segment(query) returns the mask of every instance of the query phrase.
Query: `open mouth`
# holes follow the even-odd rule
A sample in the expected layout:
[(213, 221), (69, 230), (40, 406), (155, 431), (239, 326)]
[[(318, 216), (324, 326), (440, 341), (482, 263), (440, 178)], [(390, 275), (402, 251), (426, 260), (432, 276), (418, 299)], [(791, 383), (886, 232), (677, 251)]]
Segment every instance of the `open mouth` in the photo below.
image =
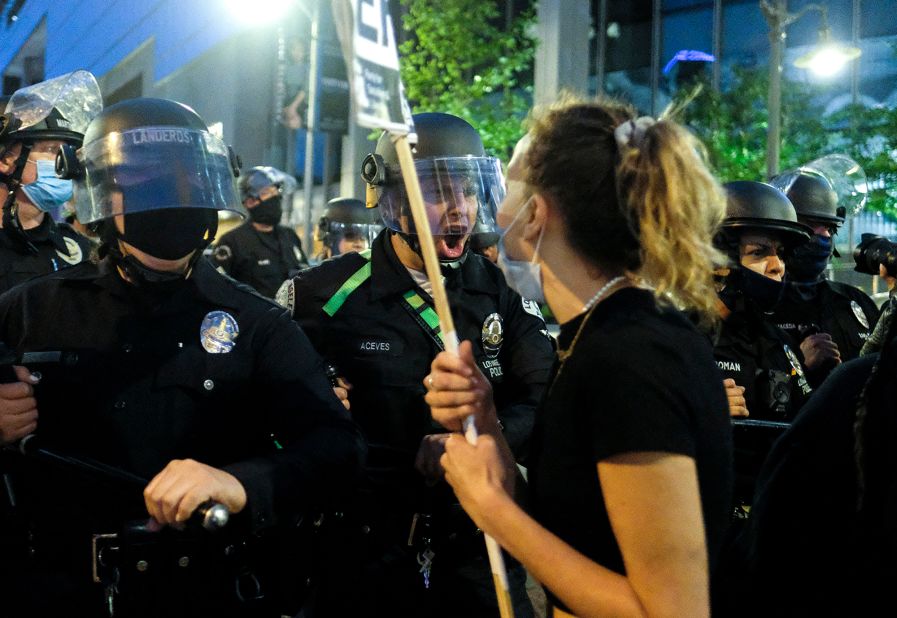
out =
[(453, 234), (434, 237), (436, 253), (440, 259), (457, 259), (463, 254), (465, 235), (455, 235)]

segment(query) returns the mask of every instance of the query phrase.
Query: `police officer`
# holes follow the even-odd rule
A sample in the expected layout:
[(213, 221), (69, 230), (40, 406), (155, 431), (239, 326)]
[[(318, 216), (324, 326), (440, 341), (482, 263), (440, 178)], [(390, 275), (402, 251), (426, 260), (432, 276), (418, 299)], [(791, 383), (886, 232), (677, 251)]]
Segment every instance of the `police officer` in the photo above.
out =
[[(721, 324), (714, 343), (714, 356), (723, 376), (733, 417), (751, 417), (748, 423), (735, 422), (736, 501), (750, 505), (754, 479), (772, 442), (784, 426), (792, 420), (811, 392), (796, 344), (782, 331), (768, 321), (768, 313), (773, 310), (783, 294), (785, 274), (785, 257), (798, 245), (809, 239), (810, 230), (798, 222), (793, 207), (785, 195), (768, 184), (752, 181), (738, 181), (725, 184), (727, 195), (727, 213), (716, 243), (730, 258), (731, 266), (720, 274)], [(778, 427), (762, 425), (763, 420), (779, 423)]]
[(362, 251), (369, 248), (371, 243), (383, 226), (376, 211), (366, 208), (364, 201), (352, 198), (334, 198), (328, 202), (315, 230), (315, 242), (321, 244), (321, 259), (328, 259), (350, 251)]
[(56, 154), (62, 144), (80, 147), (86, 125), (102, 108), (102, 100), (96, 80), (88, 71), (78, 71), (15, 91), (0, 122), (0, 200), (3, 206), (0, 235), (0, 293), (26, 280), (81, 262), (89, 255), (90, 243), (67, 224), (54, 222), (51, 214), (72, 197), (72, 181), (57, 178), (54, 167)]
[(784, 291), (785, 269), (784, 257), (809, 238), (809, 229), (798, 222), (792, 205), (784, 194), (767, 184), (753, 181), (737, 181), (725, 184), (727, 195), (727, 213), (717, 243), (730, 257), (732, 265), (721, 278), (722, 327), (714, 349), (717, 363), (726, 378), (743, 388), (747, 412), (752, 418), (780, 421), (791, 421), (810, 390), (793, 342), (781, 331), (768, 322), (768, 313), (775, 309)]
[(800, 343), (811, 384), (817, 386), (840, 362), (856, 358), (875, 324), (879, 312), (873, 301), (859, 289), (844, 283), (829, 281), (824, 274), (834, 252), (834, 236), (845, 220), (845, 207), (838, 204), (838, 196), (824, 174), (808, 169), (800, 169), (796, 172), (784, 175), (773, 182), (783, 189), (797, 212), (798, 221), (812, 228), (813, 235), (809, 242), (796, 248), (787, 261), (788, 283), (782, 300), (775, 309), (772, 321)]
[[(444, 347), (395, 149), (388, 135), (383, 135), (363, 164), (363, 176), (375, 193), (385, 227), (368, 252), (346, 254), (303, 272), (283, 286), (280, 298), (287, 303), (322, 355), (350, 385), (351, 411), (369, 443), (366, 484), (355, 508), (346, 513), (338, 534), (341, 550), (332, 549), (333, 565), (319, 595), (315, 616), (496, 616), (496, 599), (482, 537), (454, 499), (439, 462), (448, 434), (432, 421), (426, 402), (423, 380), (435, 355)], [(486, 157), (480, 136), (465, 120), (447, 114), (430, 113), (413, 117), (418, 140), (414, 158), (459, 339), (473, 341), (477, 363), (490, 382), (494, 402), (508, 441), (518, 457), (526, 448), (533, 423), (533, 412), (545, 385), (554, 355), (537, 305), (510, 290), (498, 268), (469, 250), (469, 237), (477, 220), (493, 222), (495, 209), (505, 192), (499, 161)], [(524, 590), (525, 571), (516, 563), (509, 568), (516, 616), (533, 615)], [(341, 586), (344, 581), (359, 581), (360, 586), (347, 595)]]
[(253, 287), (264, 296), (272, 299), (282, 282), (300, 269), (308, 266), (308, 261), (303, 251), (301, 242), (294, 230), (281, 224), (283, 196), (291, 193), (295, 187), (295, 180), (275, 167), (252, 167), (241, 179), (239, 184), (242, 200), (249, 214), (249, 221), (222, 236), (212, 254), (215, 264), (232, 277)]
[[(15, 383), (0, 385), (0, 441), (8, 446), (33, 432), (44, 450), (113, 467), (129, 482), (80, 473), (81, 466), (58, 466), (40, 456), (22, 458), (17, 497), (32, 528), (22, 555), (5, 555), (0, 591), (5, 616), (102, 615), (151, 616), (280, 616), (270, 581), (239, 557), (254, 553), (259, 539), (295, 524), (303, 510), (348, 486), (360, 464), (363, 442), (325, 376), (321, 359), (284, 309), (223, 275), (199, 255), (216, 233), (219, 209), (241, 212), (235, 185), (236, 158), (191, 108), (173, 101), (140, 98), (110, 106), (89, 124), (81, 150), (63, 149), (59, 163), (64, 175), (75, 177), (76, 208), (81, 222), (102, 222), (104, 258), (37, 279), (4, 295), (0, 304), (0, 338), (23, 360)], [(152, 518), (152, 527), (181, 526), (204, 500), (222, 503), (234, 515), (228, 548), (197, 539), (179, 554), (166, 554), (164, 536), (119, 547), (120, 560), (91, 546), (92, 535), (117, 532), (125, 521)], [(91, 582), (91, 566), (108, 574), (100, 586)], [(265, 550), (260, 569), (272, 559)]]

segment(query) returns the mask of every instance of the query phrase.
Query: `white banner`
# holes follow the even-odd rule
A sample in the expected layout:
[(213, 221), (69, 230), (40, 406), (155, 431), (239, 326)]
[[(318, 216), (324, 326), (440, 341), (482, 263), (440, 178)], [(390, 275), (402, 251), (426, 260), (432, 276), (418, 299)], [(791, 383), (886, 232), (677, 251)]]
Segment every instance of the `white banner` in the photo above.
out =
[(395, 134), (414, 134), (410, 108), (406, 100), (399, 70), (399, 61), (395, 37), (387, 0), (332, 0), (333, 14), (346, 61), (350, 80), (353, 106), (356, 121), (360, 126), (384, 129)]

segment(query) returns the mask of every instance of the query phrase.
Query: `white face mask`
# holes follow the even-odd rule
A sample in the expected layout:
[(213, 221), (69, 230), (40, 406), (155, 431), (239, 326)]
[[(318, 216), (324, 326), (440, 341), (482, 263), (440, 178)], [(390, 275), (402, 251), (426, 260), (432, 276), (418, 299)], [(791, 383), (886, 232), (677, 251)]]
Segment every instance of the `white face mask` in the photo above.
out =
[(530, 262), (511, 259), (507, 256), (504, 245), (504, 238), (528, 208), (535, 196), (531, 196), (521, 207), (509, 225), (502, 233), (498, 242), (498, 256), (497, 265), (504, 274), (509, 286), (520, 294), (523, 298), (541, 303), (545, 302), (544, 294), (541, 277), (541, 265), (536, 261), (544, 232), (544, 226), (538, 238), (533, 256)]

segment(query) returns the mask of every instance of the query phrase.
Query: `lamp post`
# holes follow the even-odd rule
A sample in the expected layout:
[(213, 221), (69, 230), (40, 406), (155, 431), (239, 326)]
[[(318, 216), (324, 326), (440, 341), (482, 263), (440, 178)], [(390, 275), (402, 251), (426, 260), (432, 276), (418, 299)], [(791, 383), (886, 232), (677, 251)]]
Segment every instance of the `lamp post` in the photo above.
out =
[(782, 62), (786, 35), (785, 28), (810, 11), (818, 11), (821, 16), (820, 42), (815, 49), (797, 59), (794, 65), (800, 68), (809, 68), (825, 74), (833, 74), (851, 60), (856, 59), (861, 53), (860, 49), (831, 42), (827, 16), (827, 6), (819, 4), (807, 4), (797, 13), (788, 13), (787, 0), (760, 0), (760, 7), (769, 26), (769, 35), (771, 47), (769, 72), (767, 148), (766, 158), (767, 168), (767, 177), (771, 178), (778, 174), (781, 133), (781, 88)]

